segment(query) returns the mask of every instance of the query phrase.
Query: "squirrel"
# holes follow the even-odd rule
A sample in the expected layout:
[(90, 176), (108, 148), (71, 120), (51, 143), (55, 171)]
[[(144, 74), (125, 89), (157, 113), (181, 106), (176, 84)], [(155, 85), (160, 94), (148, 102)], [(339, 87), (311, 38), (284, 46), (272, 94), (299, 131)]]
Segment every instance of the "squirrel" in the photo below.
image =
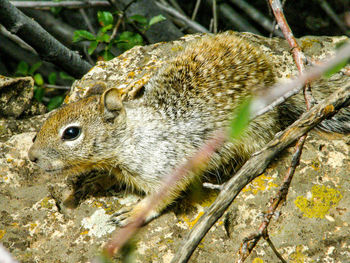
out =
[[(94, 94), (62, 107), (52, 114), (44, 123), (34, 139), (28, 154), (30, 160), (49, 173), (70, 175), (83, 173), (96, 169), (106, 170), (113, 174), (117, 180), (148, 196), (159, 189), (163, 178), (192, 155), (219, 129), (228, 127), (234, 111), (247, 97), (269, 91), (265, 88), (277, 82), (273, 64), (260, 48), (246, 40), (228, 32), (215, 35), (205, 35), (187, 45), (183, 50), (159, 69), (131, 100), (124, 100), (122, 91), (116, 87), (105, 90), (102, 95)], [(298, 117), (304, 110), (304, 101), (301, 94), (289, 99), (281, 106), (251, 121), (241, 139), (236, 141), (228, 141), (212, 156), (203, 174), (192, 173), (179, 181), (169, 197), (162, 201), (158, 207), (150, 213), (146, 222), (158, 216), (162, 210), (175, 200), (190, 184), (202, 176), (214, 174), (223, 177), (231, 176), (253, 153), (261, 148), (279, 131)], [(323, 123), (319, 128), (329, 131), (346, 133), (350, 132), (349, 124), (341, 125), (350, 121), (350, 114), (348, 109), (336, 118)], [(146, 197), (131, 210), (119, 213), (115, 221), (120, 225), (125, 225), (128, 221), (129, 216), (135, 213), (145, 205)], [(324, 89), (320, 86), (314, 88), (313, 92), (326, 96), (332, 91)]]

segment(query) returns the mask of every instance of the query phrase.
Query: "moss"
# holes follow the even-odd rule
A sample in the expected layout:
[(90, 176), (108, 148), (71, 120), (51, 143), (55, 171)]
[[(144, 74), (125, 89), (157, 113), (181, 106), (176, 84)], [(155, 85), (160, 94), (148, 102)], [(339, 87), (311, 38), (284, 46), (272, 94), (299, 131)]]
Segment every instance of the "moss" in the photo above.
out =
[(339, 202), (342, 198), (342, 194), (338, 190), (324, 186), (314, 185), (311, 190), (312, 196), (310, 200), (303, 196), (298, 196), (294, 202), (297, 207), (303, 212), (303, 217), (316, 218), (323, 218), (329, 211), (333, 207), (337, 206)]

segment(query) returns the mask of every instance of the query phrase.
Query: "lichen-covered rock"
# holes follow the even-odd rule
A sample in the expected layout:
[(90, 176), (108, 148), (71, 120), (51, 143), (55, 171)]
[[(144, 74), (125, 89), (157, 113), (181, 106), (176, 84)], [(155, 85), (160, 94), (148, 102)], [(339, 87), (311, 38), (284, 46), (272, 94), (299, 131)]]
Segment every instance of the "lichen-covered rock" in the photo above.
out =
[[(72, 178), (50, 177), (32, 165), (27, 158), (27, 153), (36, 130), (44, 118), (40, 116), (26, 120), (4, 119), (0, 120), (0, 127), (13, 127), (9, 132), (5, 132), (0, 141), (0, 242), (21, 262), (86, 262), (95, 256), (116, 227), (108, 223), (109, 217), (114, 211), (138, 201), (139, 197), (117, 187), (107, 190), (95, 188), (90, 184), (80, 185), (84, 189), (79, 205), (73, 209), (63, 207), (60, 200), (67, 190), (72, 189)], [(350, 257), (350, 212), (350, 184), (348, 176), (350, 166), (348, 137), (344, 136), (312, 132), (309, 136), (304, 148), (301, 163), (295, 175), (286, 201), (279, 215), (276, 215), (269, 229), (271, 239), (277, 249), (288, 262), (347, 262)], [(191, 258), (190, 262), (233, 262), (242, 239), (257, 229), (262, 219), (261, 215), (266, 209), (269, 199), (274, 196), (290, 163), (292, 147), (270, 165), (266, 172), (251, 183), (243, 190), (225, 214), (208, 233)], [(135, 239), (135, 250), (131, 253), (136, 262), (170, 262), (181, 240), (189, 231), (216, 197), (215, 191), (204, 190), (204, 195), (198, 196), (190, 193), (141, 230)], [(140, 85), (148, 80), (153, 71), (179, 50), (186, 41), (190, 41), (197, 35), (188, 37), (183, 40), (135, 48), (111, 61), (98, 64), (82, 80), (75, 82), (73, 94), (66, 102), (73, 101), (86, 95), (89, 86), (101, 81), (107, 87), (116, 86), (125, 88)], [(268, 39), (249, 34), (243, 36), (260, 45), (273, 56), (281, 77), (289, 77), (297, 72), (284, 40), (276, 39)], [(334, 52), (334, 45), (345, 38), (305, 37), (299, 41), (309, 57), (316, 60), (323, 59)], [(278, 259), (263, 239), (246, 262), (278, 262)], [(333, 77), (341, 82), (349, 81), (340, 73)], [(116, 256), (116, 262), (120, 262), (120, 256)]]
[[(146, 46), (139, 46), (127, 51), (118, 57), (106, 62), (102, 61), (97, 63), (84, 77), (73, 84), (70, 95), (66, 97), (65, 103), (69, 103), (75, 101), (92, 93), (102, 93), (104, 89), (94, 90), (98, 83), (103, 83), (105, 89), (113, 87), (119, 88), (127, 94), (126, 99), (133, 98), (132, 94), (146, 84), (162, 65), (166, 63), (183, 49), (189, 43), (201, 37), (202, 33), (194, 35), (187, 35), (175, 41), (159, 43)], [(280, 38), (267, 38), (249, 33), (233, 33), (240, 36), (257, 45), (269, 56), (274, 63), (277, 76), (282, 79), (292, 77), (298, 75), (298, 71), (290, 52), (289, 46), (285, 40)], [(320, 62), (335, 54), (335, 46), (346, 40), (346, 37), (306, 36), (298, 40), (303, 51), (309, 60), (315, 62)], [(324, 85), (332, 85), (332, 82), (339, 82), (348, 81), (343, 76), (342, 71), (337, 74), (334, 74), (331, 79), (321, 83)]]
[(17, 133), (37, 130), (41, 123), (45, 117), (28, 118), (31, 116), (36, 115), (41, 115), (45, 113), (45, 107), (43, 104), (39, 103), (33, 98), (34, 94), (34, 82), (31, 77), (11, 78), (0, 76), (0, 141), (5, 141), (13, 135)]
[(45, 111), (45, 107), (33, 100), (34, 92), (33, 88), (34, 84), (34, 80), (30, 77), (14, 78), (9, 78), (0, 76), (0, 117), (12, 117), (17, 118), (22, 115), (34, 115), (43, 114)]

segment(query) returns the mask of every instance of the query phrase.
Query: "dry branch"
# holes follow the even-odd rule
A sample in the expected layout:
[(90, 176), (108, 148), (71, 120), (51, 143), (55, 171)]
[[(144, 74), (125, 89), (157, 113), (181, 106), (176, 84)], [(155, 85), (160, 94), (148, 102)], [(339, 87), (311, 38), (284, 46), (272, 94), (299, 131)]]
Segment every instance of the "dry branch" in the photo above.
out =
[[(299, 138), (293, 155), (291, 164), (285, 176), (283, 183), (274, 199), (273, 198), (267, 212), (264, 217), (260, 226), (256, 232), (243, 240), (239, 253), (238, 263), (242, 263), (250, 254), (257, 244), (261, 237), (264, 237), (265, 239), (270, 241), (269, 244), (277, 256), (284, 262), (286, 262), (277, 251), (268, 236), (268, 227), (274, 214), (281, 203), (286, 199), (296, 168), (299, 164), (303, 147), (307, 137), (307, 132), (301, 137)], [(282, 6), (279, 0), (270, 0), (270, 5), (277, 21), (285, 37), (291, 48), (295, 62), (300, 74), (303, 74), (305, 68), (303, 60), (298, 58), (305, 57), (292, 32), (287, 22), (282, 9)], [(306, 105), (306, 109), (309, 110), (312, 104), (311, 101), (312, 96), (310, 90), (310, 86), (307, 82), (304, 88), (304, 94)]]
[(10, 3), (19, 8), (26, 8), (45, 9), (49, 9), (53, 7), (62, 7), (74, 9), (79, 8), (100, 7), (109, 7), (110, 5), (108, 1), (64, 1), (60, 2), (46, 1), (10, 1)]
[(43, 60), (52, 62), (71, 74), (73, 77), (78, 78), (82, 77), (91, 67), (89, 63), (81, 59), (79, 55), (64, 46), (46, 31), (36, 22), (26, 16), (19, 10), (15, 7), (7, 0), (0, 0), (0, 23), (12, 33), (18, 36), (28, 44), (33, 47)]
[(238, 31), (247, 32), (251, 32), (255, 34), (262, 35), (256, 28), (249, 23), (247, 19), (246, 19), (236, 11), (229, 5), (225, 3), (223, 3), (219, 5), (218, 9), (220, 13), (220, 15), (226, 19), (227, 21), (233, 25), (235, 29), (238, 29)]
[(350, 84), (347, 84), (327, 99), (321, 102), (302, 115), (302, 117), (282, 132), (277, 134), (272, 141), (265, 146), (262, 150), (254, 154), (237, 173), (236, 175), (227, 182), (215, 201), (199, 220), (182, 244), (180, 244), (179, 249), (171, 262), (174, 263), (187, 262), (200, 241), (214, 224), (223, 214), (242, 189), (251, 181), (258, 176), (265, 170), (267, 166), (280, 152), (291, 144), (297, 139), (319, 124), (324, 119), (332, 117), (340, 109), (350, 104)]
[(182, 20), (187, 26), (193, 29), (198, 32), (207, 33), (209, 33), (209, 31), (197, 22), (191, 20), (191, 19), (177, 11), (177, 10), (169, 6), (163, 5), (162, 3), (155, 1), (155, 4), (161, 9), (171, 15)]
[[(236, 5), (255, 21), (258, 23), (265, 29), (269, 32), (274, 28), (273, 22), (252, 5), (247, 2), (243, 0), (231, 0), (229, 1)], [(278, 30), (274, 30), (273, 34), (274, 34), (278, 36), (283, 37), (282, 31)]]

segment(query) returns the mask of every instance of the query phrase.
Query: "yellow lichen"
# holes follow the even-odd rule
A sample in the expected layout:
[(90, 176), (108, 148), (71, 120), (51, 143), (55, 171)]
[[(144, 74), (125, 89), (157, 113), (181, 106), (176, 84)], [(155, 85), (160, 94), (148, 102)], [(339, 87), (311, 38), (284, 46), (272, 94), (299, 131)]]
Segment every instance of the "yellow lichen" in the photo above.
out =
[(171, 51), (176, 52), (184, 50), (183, 49), (183, 47), (179, 45), (173, 47), (172, 46)]
[(324, 186), (314, 185), (311, 190), (312, 194), (311, 198), (309, 200), (303, 196), (298, 196), (294, 202), (297, 207), (303, 212), (303, 217), (316, 218), (324, 218), (327, 213), (329, 212), (330, 208), (337, 206), (337, 205), (342, 198), (342, 194), (338, 190)]
[(96, 201), (95, 200), (92, 204), (92, 206), (98, 208), (102, 208), (106, 206), (101, 202), (97, 201)]
[(217, 193), (211, 191), (210, 193), (209, 191), (209, 194), (203, 196), (203, 198), (200, 202), (200, 205), (203, 207), (208, 207), (216, 200), (217, 194)]
[(6, 232), (6, 230), (4, 229), (0, 229), (0, 240), (3, 238)]
[(135, 72), (130, 72), (127, 77), (130, 78), (134, 78), (135, 76)]
[(41, 202), (41, 207), (45, 208), (50, 209), (53, 207), (53, 204), (49, 202), (50, 198), (49, 197), (45, 197)]
[(185, 221), (191, 230), (193, 227), (204, 213), (205, 212), (199, 212), (195, 219), (194, 220), (190, 220), (185, 214), (182, 218), (184, 221), (184, 223)]
[(87, 230), (82, 232), (81, 231), (80, 235), (85, 235), (89, 233), (89, 231)]
[(334, 106), (330, 104), (331, 105), (327, 105), (324, 109), (323, 112), (324, 110), (324, 114), (329, 114), (335, 111), (335, 110)]
[(279, 186), (271, 181), (273, 181), (273, 177), (262, 174), (262, 175), (255, 179), (242, 190), (244, 192), (251, 192), (255, 195), (260, 191), (270, 190), (271, 188)]
[(291, 254), (290, 257), (291, 261), (289, 262), (294, 263), (303, 263), (307, 261), (307, 256), (302, 253), (303, 246), (302, 245), (298, 245), (296, 248), (296, 251)]
[(254, 258), (252, 262), (253, 263), (263, 263), (264, 261), (260, 258)]
[(318, 171), (320, 168), (320, 163), (317, 161), (312, 161), (311, 166), (314, 170)]
[(29, 228), (32, 232), (37, 226), (37, 224), (35, 223), (31, 223), (29, 227)]

